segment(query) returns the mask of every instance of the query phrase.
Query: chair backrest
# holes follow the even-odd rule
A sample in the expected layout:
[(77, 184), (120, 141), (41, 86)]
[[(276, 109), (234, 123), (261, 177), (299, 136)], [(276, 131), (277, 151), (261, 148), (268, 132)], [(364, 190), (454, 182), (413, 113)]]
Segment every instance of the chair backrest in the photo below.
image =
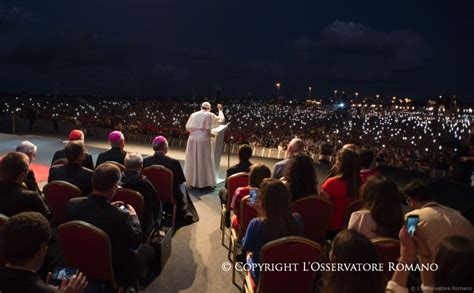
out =
[(349, 203), (346, 208), (344, 218), (344, 227), (347, 227), (349, 223), (350, 218), (353, 212), (361, 210), (363, 206), (363, 201), (360, 199), (356, 200), (355, 200)]
[(53, 222), (58, 223), (64, 223), (64, 216), (65, 208), (70, 199), (82, 196), (80, 189), (74, 185), (69, 183), (65, 181), (53, 181), (43, 186), (43, 191), (45, 198), (47, 204), (51, 210)]
[(132, 206), (135, 210), (140, 220), (140, 222), (143, 222), (144, 200), (143, 196), (138, 192), (134, 190), (125, 188), (119, 188), (114, 196), (112, 200), (115, 201), (121, 201)]
[(2, 214), (0, 214), (0, 229), (8, 220), (10, 218)]
[(249, 185), (249, 173), (244, 172), (240, 172), (235, 174), (228, 177), (227, 180), (227, 189), (228, 193), (226, 207), (228, 209), (232, 200), (232, 198), (236, 190), (240, 187), (244, 187)]
[(120, 163), (113, 161), (107, 161), (103, 163), (105, 163), (113, 164), (113, 165), (117, 166), (120, 170), (121, 172), (125, 171), (126, 167), (125, 169), (125, 166)]
[(111, 243), (107, 234), (100, 229), (92, 225), (82, 221), (72, 221), (60, 225), (58, 229), (58, 235), (64, 256), (65, 266), (75, 268), (80, 271), (90, 280), (109, 283), (115, 288), (117, 288), (112, 265)]
[(55, 160), (52, 164), (52, 166), (67, 164), (68, 162), (69, 161), (65, 158), (60, 158), (62, 159)]
[(310, 292), (313, 284), (315, 273), (311, 268), (304, 270), (303, 265), (308, 263), (319, 262), (322, 255), (322, 249), (321, 245), (303, 237), (293, 236), (281, 238), (267, 243), (261, 249), (260, 263), (271, 264), (283, 263), (286, 264), (298, 264), (296, 268), (278, 271), (276, 270), (260, 271), (257, 292)]
[(157, 191), (161, 201), (164, 203), (168, 203), (175, 204), (175, 199), (173, 195), (173, 186), (174, 176), (171, 170), (163, 166), (159, 165), (154, 165), (147, 167), (143, 170), (143, 174), (149, 179)]
[(383, 237), (372, 238), (371, 241), (374, 245), (376, 249), (377, 254), (379, 263), (383, 263), (384, 265), (385, 276), (386, 280), (390, 280), (394, 272), (389, 270), (389, 262), (396, 263), (400, 255), (400, 242), (398, 239)]
[(292, 212), (300, 214), (303, 221), (304, 231), (303, 236), (320, 244), (325, 240), (326, 233), (332, 217), (334, 209), (334, 205), (328, 200), (320, 196), (312, 196), (310, 197), (306, 197), (299, 199), (292, 203)]
[(240, 203), (240, 204), (239, 226), (237, 236), (238, 234), (238, 240), (240, 240), (244, 237), (247, 230), (247, 228), (249, 224), (252, 219), (257, 217), (259, 215), (258, 214), (257, 210), (250, 205), (250, 196), (246, 196), (244, 197), (243, 197)]

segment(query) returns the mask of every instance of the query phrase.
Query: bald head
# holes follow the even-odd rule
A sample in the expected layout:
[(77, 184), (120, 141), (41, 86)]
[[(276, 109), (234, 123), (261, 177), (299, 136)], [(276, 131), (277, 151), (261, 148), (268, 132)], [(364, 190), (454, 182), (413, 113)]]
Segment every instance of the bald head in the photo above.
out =
[(305, 147), (305, 145), (303, 140), (299, 138), (293, 138), (288, 145), (288, 147), (287, 152), (289, 156), (294, 154), (300, 152), (304, 151)]

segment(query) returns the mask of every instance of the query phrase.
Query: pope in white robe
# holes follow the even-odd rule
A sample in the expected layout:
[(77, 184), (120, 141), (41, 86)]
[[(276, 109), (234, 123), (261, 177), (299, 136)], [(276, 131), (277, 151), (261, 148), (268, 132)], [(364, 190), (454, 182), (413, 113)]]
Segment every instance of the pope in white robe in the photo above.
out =
[(216, 183), (215, 164), (213, 148), (211, 141), (211, 130), (224, 122), (225, 118), (223, 113), (221, 104), (217, 104), (218, 112), (218, 116), (211, 112), (211, 104), (205, 101), (201, 106), (201, 110), (193, 113), (189, 118), (186, 124), (186, 130), (190, 133), (188, 138), (185, 157), (184, 170), (187, 185), (198, 188), (209, 187), (214, 187)]

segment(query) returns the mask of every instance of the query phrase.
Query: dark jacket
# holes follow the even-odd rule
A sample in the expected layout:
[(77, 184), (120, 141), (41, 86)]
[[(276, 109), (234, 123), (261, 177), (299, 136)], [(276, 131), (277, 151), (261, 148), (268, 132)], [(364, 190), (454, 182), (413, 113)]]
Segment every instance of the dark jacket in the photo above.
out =
[[(82, 166), (89, 169), (94, 170), (94, 166), (92, 157), (90, 153), (86, 152), (85, 155), (84, 159), (82, 163)], [(63, 148), (62, 150), (55, 151), (55, 153), (52, 160), (51, 165), (57, 160), (64, 158), (65, 158), (65, 153)]]
[(65, 181), (72, 184), (76, 186), (80, 189), (83, 196), (87, 196), (88, 194), (92, 192), (92, 179), (93, 171), (77, 164), (66, 164), (62, 165), (52, 166), (49, 171), (48, 182), (59, 180)]
[(276, 163), (275, 163), (272, 174), (272, 178), (279, 179), (284, 176), (284, 172), (287, 165), (289, 161), (289, 159), (285, 159)]
[(28, 174), (26, 179), (24, 182), (25, 185), (28, 190), (41, 194), (41, 191), (39, 187), (38, 186), (33, 170), (29, 169)]
[(97, 159), (96, 166), (98, 166), (103, 163), (107, 161), (113, 161), (121, 164), (124, 165), (124, 159), (126, 155), (126, 153), (123, 149), (119, 148), (111, 148), (110, 150), (103, 152), (99, 154)]
[(0, 292), (5, 293), (15, 293), (19, 292), (26, 293), (52, 293), (57, 291), (49, 286), (44, 282), (43, 282), (37, 274), (30, 271), (11, 268), (5, 267), (0, 267)]
[(78, 220), (86, 222), (93, 225), (102, 230), (109, 236), (111, 245), (114, 274), (119, 281), (126, 280), (129, 273), (127, 270), (134, 256), (133, 250), (137, 249), (143, 237), (138, 217), (130, 217), (128, 213), (114, 206), (104, 197), (91, 194), (87, 197), (74, 198), (69, 201), (66, 207), (65, 217), (67, 221)]
[[(242, 172), (250, 173), (250, 168), (252, 164), (250, 161), (245, 161), (247, 162), (239, 162), (239, 163), (235, 165), (230, 167), (226, 172), (226, 179), (232, 175)], [(226, 180), (225, 185), (226, 189), (227, 187), (227, 180)]]
[(143, 218), (142, 229), (144, 233), (149, 234), (155, 225), (159, 226), (161, 218), (162, 212), (162, 204), (158, 194), (151, 182), (144, 176), (134, 171), (125, 170), (121, 179), (121, 183), (122, 187), (127, 188), (134, 190), (138, 192), (143, 196), (144, 200), (144, 205)]
[(49, 209), (42, 197), (35, 192), (23, 189), (21, 185), (15, 182), (7, 181), (0, 181), (0, 213), (10, 217), (17, 214), (21, 212), (30, 211), (35, 211), (40, 213), (46, 217), (46, 218), (50, 218), (51, 214)]
[(174, 176), (173, 191), (175, 198), (178, 202), (178, 204), (182, 204), (184, 196), (180, 190), (179, 185), (184, 183), (186, 180), (181, 166), (178, 160), (177, 160), (165, 155), (155, 153), (153, 156), (146, 157), (143, 162), (144, 168), (154, 165), (161, 165), (171, 170)]
[(314, 165), (316, 172), (317, 179), (318, 183), (318, 187), (317, 191), (319, 192), (322, 184), (327, 180), (329, 174), (332, 167), (332, 165), (330, 161), (325, 160), (321, 160), (314, 164)]

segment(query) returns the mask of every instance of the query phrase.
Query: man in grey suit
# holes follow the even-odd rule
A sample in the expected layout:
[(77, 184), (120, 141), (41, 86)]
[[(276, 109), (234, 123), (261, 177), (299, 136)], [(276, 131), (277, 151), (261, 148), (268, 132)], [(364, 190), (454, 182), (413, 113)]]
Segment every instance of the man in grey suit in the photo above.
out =
[(305, 147), (304, 141), (302, 139), (294, 137), (289, 143), (287, 149), (287, 154), (286, 156), (287, 158), (281, 161), (277, 162), (274, 166), (272, 174), (272, 178), (279, 179), (283, 177), (284, 171), (285, 168), (288, 163), (290, 157), (297, 153), (304, 151)]

